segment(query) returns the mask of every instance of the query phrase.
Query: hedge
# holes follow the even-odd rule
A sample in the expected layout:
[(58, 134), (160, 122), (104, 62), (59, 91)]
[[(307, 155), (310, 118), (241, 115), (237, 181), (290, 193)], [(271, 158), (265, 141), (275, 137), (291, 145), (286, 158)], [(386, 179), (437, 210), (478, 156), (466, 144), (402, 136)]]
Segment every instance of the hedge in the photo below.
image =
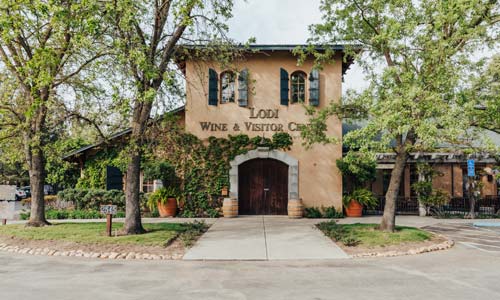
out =
[[(57, 219), (97, 219), (105, 217), (97, 210), (62, 210), (48, 209), (45, 213), (46, 219), (54, 220)], [(19, 217), (23, 220), (28, 220), (31, 214), (28, 212), (26, 213), (21, 213)], [(114, 217), (120, 218), (125, 216), (125, 213), (123, 211), (119, 211)]]
[(118, 210), (125, 210), (125, 196), (123, 191), (117, 190), (88, 189), (66, 189), (59, 192), (57, 195), (59, 201), (72, 202), (77, 210), (99, 210), (100, 205), (110, 204), (117, 205)]

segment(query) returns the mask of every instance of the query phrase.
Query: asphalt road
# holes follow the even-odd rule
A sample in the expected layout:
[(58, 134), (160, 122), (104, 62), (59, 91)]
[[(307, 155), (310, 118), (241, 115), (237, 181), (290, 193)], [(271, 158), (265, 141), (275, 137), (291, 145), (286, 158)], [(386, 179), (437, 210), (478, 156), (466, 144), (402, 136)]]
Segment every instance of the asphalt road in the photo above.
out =
[(171, 261), (163, 262), (141, 261), (111, 261), (64, 257), (47, 257), (23, 255), (0, 252), (0, 299), (163, 299), (353, 299), (498, 299), (500, 294), (499, 274), (500, 266), (500, 252), (486, 252), (459, 243), (450, 250), (412, 256), (390, 258), (333, 260), (325, 261), (259, 261), (237, 262)]
[(500, 227), (497, 226), (493, 227), (478, 227), (471, 224), (449, 224), (443, 223), (424, 227), (422, 228), (424, 229), (444, 235), (452, 239), (457, 243), (467, 246), (467, 247), (476, 249), (483, 252), (500, 254)]

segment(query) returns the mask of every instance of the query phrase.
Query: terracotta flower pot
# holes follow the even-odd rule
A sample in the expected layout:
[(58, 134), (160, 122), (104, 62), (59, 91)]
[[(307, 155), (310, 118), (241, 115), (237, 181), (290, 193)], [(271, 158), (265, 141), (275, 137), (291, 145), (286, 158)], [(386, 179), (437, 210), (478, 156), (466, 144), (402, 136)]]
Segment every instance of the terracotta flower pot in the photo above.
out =
[(162, 203), (158, 202), (157, 205), (160, 217), (173, 217), (176, 215), (177, 209), (177, 202), (176, 198), (170, 198), (169, 196), (166, 203)]
[(354, 199), (352, 199), (347, 207), (345, 207), (346, 215), (348, 217), (361, 217), (362, 215), (363, 207), (359, 202)]

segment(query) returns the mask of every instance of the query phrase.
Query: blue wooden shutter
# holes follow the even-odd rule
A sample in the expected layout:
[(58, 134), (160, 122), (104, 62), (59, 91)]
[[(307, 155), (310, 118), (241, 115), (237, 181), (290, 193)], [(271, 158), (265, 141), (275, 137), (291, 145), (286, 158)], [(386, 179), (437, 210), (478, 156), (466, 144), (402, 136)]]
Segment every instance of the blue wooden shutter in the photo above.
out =
[(319, 86), (319, 71), (315, 69), (310, 73), (309, 81), (310, 79), (310, 84), (309, 93), (310, 91), (309, 101), (310, 105), (314, 106), (318, 106), (319, 104), (320, 93)]
[(216, 71), (210, 68), (209, 71), (209, 89), (208, 100), (208, 104), (211, 105), (217, 106), (218, 102), (218, 75)]
[(281, 68), (280, 69), (280, 100), (281, 105), (288, 105), (289, 99), (289, 77), (288, 73), (285, 69)]
[(240, 73), (238, 77), (238, 105), (242, 107), (244, 107), (248, 106), (248, 78), (249, 76), (248, 69), (243, 69)]

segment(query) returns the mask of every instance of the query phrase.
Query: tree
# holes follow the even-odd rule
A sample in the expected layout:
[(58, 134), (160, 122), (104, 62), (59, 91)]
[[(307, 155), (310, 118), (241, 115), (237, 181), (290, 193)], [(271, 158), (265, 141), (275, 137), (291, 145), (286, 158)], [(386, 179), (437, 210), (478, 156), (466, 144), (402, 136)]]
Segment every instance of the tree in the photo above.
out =
[(121, 72), (120, 76), (126, 85), (126, 95), (129, 100), (127, 107), (129, 107), (131, 132), (126, 155), (128, 162), (126, 173), (126, 214), (124, 230), (125, 234), (139, 234), (144, 232), (141, 221), (139, 198), (141, 159), (143, 155), (145, 140), (145, 134), (152, 110), (165, 96), (164, 90), (170, 91), (176, 87), (176, 73), (175, 58), (177, 46), (181, 44), (197, 45), (210, 43), (211, 41), (225, 37), (226, 27), (223, 22), (231, 16), (232, 0), (146, 0), (142, 1), (122, 0), (116, 0), (113, 8), (114, 42), (117, 60)]
[(107, 52), (101, 46), (100, 40), (106, 30), (102, 26), (104, 8), (102, 2), (98, 0), (75, 1), (71, 0), (56, 0), (52, 1), (34, 0), (0, 0), (0, 74), (4, 80), (1, 87), (0, 110), (0, 141), (15, 138), (22, 139), (22, 149), (28, 170), (32, 197), (30, 219), (27, 226), (42, 226), (48, 224), (45, 217), (44, 193), (46, 154), (46, 147), (50, 147), (55, 129), (62, 125), (67, 118), (76, 117), (88, 122), (92, 121), (79, 113), (76, 104), (90, 103), (90, 98), (85, 98), (87, 102), (81, 101), (89, 88), (94, 86), (94, 80), (99, 71), (91, 72), (90, 66), (95, 65)]
[[(498, 42), (499, 5), (496, 0), (466, 0), (446, 1), (424, 0), (420, 1), (404, 0), (323, 0), (321, 6), (323, 13), (323, 23), (310, 27), (313, 35), (311, 43), (346, 43), (346, 54), (356, 58), (358, 63), (365, 68), (370, 85), (364, 92), (349, 92), (343, 100), (346, 107), (361, 107), (367, 114), (367, 125), (344, 136), (344, 143), (359, 151), (384, 152), (391, 150), (395, 155), (395, 162), (387, 192), (383, 216), (380, 226), (380, 230), (395, 231), (395, 205), (404, 169), (411, 151), (431, 151), (440, 143), (458, 144), (469, 127), (468, 112), (474, 101), (463, 101), (459, 92), (471, 64), (473, 53), (484, 45), (492, 45)], [(312, 120), (347, 111), (334, 105), (323, 112), (313, 115)], [(311, 138), (307, 135), (318, 131), (312, 128), (304, 133), (305, 140), (314, 141), (318, 136)], [(326, 57), (319, 55), (322, 60)]]
[(466, 99), (472, 99), (476, 102), (471, 115), (472, 117), (471, 124), (479, 127), (493, 131), (500, 134), (500, 55), (496, 54), (489, 62), (485, 68), (480, 73), (477, 77), (471, 79), (472, 84), (470, 88), (464, 91), (463, 97)]

